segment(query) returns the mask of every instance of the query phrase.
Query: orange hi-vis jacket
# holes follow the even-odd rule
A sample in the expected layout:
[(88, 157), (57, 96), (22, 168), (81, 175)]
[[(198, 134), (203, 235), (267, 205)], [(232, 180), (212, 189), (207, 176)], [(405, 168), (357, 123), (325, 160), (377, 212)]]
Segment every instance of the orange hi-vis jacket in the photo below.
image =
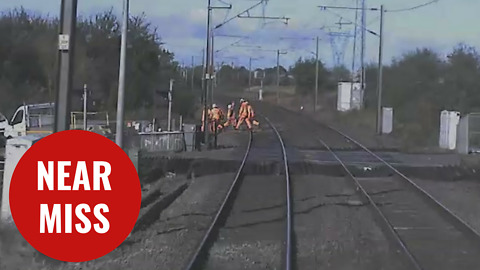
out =
[(242, 118), (246, 118), (248, 115), (248, 109), (247, 111), (248, 105), (246, 103), (242, 103), (240, 106), (238, 115)]
[(251, 105), (247, 105), (247, 117), (251, 119), (252, 118), (254, 117), (254, 111)]
[(246, 118), (250, 119), (254, 117), (254, 111), (251, 105), (243, 103), (240, 108), (239, 113), (240, 117), (245, 118)]
[(224, 113), (220, 110), (222, 109), (217, 108), (213, 108), (211, 111), (211, 115), (212, 119), (218, 121), (222, 118), (223, 114)]

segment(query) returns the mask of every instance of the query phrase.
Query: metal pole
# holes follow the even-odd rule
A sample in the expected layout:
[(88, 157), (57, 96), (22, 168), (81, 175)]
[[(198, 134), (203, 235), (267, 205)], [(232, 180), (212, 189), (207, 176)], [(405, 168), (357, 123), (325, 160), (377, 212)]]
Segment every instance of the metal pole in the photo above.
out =
[(279, 64), (280, 50), (277, 50), (277, 104), (279, 104), (279, 94), (280, 78), (280, 71)]
[(191, 90), (193, 93), (194, 89), (194, 81), (195, 67), (194, 56), (192, 56), (192, 70), (191, 74), (192, 72), (191, 77)]
[(251, 91), (251, 71), (252, 59), (250, 56), (249, 61), (249, 83), (248, 81), (249, 87), (249, 91)]
[(319, 71), (319, 39), (320, 38), (316, 37), (316, 64), (315, 83), (315, 96), (314, 111), (316, 111), (317, 104), (318, 100), (318, 89)]
[(217, 88), (219, 84), (220, 83), (219, 78), (220, 73), (221, 72), (219, 72), (221, 68), (221, 64), (217, 62), (217, 64), (216, 73), (219, 73), (219, 74), (215, 74), (214, 83), (215, 88)]
[(205, 49), (202, 49), (202, 63), (201, 78), (201, 88), (202, 92), (201, 97), (201, 104), (204, 104), (204, 99), (205, 81), (206, 68), (205, 65)]
[(83, 129), (86, 130), (87, 130), (87, 84), (84, 84), (83, 102), (83, 108), (84, 112), (83, 117)]
[(379, 49), (378, 70), (378, 87), (377, 108), (377, 134), (381, 134), (382, 130), (382, 111), (381, 113), (382, 105), (382, 91), (383, 85), (382, 87), (383, 81), (383, 65), (382, 61), (383, 53), (383, 37), (384, 9), (383, 5), (381, 5), (380, 12), (381, 12), (380, 17), (380, 32), (379, 36), (380, 40), (379, 43)]
[(361, 88), (363, 93), (362, 94), (362, 105), (363, 103), (363, 94), (365, 90), (365, 81), (366, 77), (365, 70), (365, 60), (366, 40), (366, 8), (365, 1), (367, 0), (362, 0), (362, 21), (361, 44), (362, 42), (361, 51)]
[(123, 132), (124, 110), (124, 105), (125, 83), (126, 55), (127, 43), (127, 31), (128, 27), (129, 7), (129, 0), (124, 0), (122, 30), (121, 43), (120, 62), (119, 75), (118, 98), (117, 104), (116, 135), (116, 143), (119, 147), (123, 147)]
[(359, 0), (356, 0), (355, 11), (355, 15), (354, 40), (353, 47), (351, 72), (350, 89), (350, 93), (349, 108), (353, 107), (352, 106), (353, 96), (353, 91), (354, 87), (356, 70), (355, 67), (356, 54), (357, 42), (357, 36), (358, 28), (359, 28), (357, 24), (358, 18), (358, 12)]
[(168, 125), (167, 129), (168, 131), (172, 131), (171, 126), (171, 119), (172, 101), (172, 96), (173, 84), (174, 80), (172, 79), (170, 79), (170, 83), (168, 95), (168, 102), (169, 100), (168, 109)]
[(55, 106), (55, 126), (54, 131), (57, 132), (67, 130), (70, 128), (70, 98), (73, 80), (72, 79), (74, 63), (75, 41), (76, 32), (77, 0), (61, 0), (61, 6), (58, 55), (59, 54), (58, 60), (57, 87), (57, 92)]
[[(157, 98), (156, 92), (157, 90), (155, 88), (151, 90), (153, 90), (152, 103), (152, 130), (155, 131), (156, 129), (156, 108), (157, 102), (156, 104)], [(160, 56), (162, 55), (158, 56), (159, 64), (159, 71), (161, 71), (161, 63), (162, 57)]]
[(204, 115), (203, 113), (204, 121), (204, 134), (205, 142), (207, 146), (207, 148), (211, 148), (209, 146), (209, 133), (208, 128), (209, 124), (207, 100), (207, 93), (209, 88), (210, 80), (210, 66), (209, 62), (210, 58), (210, 41), (211, 25), (210, 27), (211, 13), (212, 10), (211, 5), (211, 0), (208, 0), (208, 4), (207, 25), (207, 40), (205, 53), (206, 55), (205, 62), (206, 66), (205, 73), (204, 77), (206, 85), (204, 87)]
[[(214, 71), (215, 70), (214, 61), (214, 32), (212, 29), (211, 36), (211, 64), (210, 64), (212, 69), (211, 72), (212, 75), (216, 75)], [(212, 104), (214, 103), (213, 98), (213, 94), (215, 85), (215, 81), (212, 77), (212, 81), (210, 85), (210, 104)]]

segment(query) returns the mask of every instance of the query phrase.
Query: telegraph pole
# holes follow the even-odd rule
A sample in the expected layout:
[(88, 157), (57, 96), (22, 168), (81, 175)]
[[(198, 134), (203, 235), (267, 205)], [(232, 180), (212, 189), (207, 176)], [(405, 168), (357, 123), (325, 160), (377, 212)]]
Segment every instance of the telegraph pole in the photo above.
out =
[(77, 5), (77, 0), (62, 0), (61, 4), (60, 25), (58, 49), (58, 61), (57, 90), (55, 106), (55, 126), (54, 131), (58, 132), (70, 129), (70, 109), (72, 82), (74, 54), (75, 50)]
[(316, 54), (315, 52), (316, 58), (316, 64), (315, 83), (315, 95), (314, 112), (316, 111), (318, 100), (318, 92), (319, 68), (319, 39), (317, 35), (316, 40)]
[(263, 57), (254, 58), (250, 57), (249, 57), (249, 91), (251, 91), (252, 81), (252, 62), (256, 60), (262, 59)]
[[(214, 55), (214, 32), (212, 29), (211, 38), (211, 60), (210, 65), (212, 70), (211, 71), (211, 75), (213, 76), (217, 75), (215, 74)], [(210, 104), (212, 104), (214, 103), (213, 98), (214, 86), (214, 80), (215, 79), (211, 78), (210, 91)]]
[(201, 88), (202, 92), (201, 96), (202, 104), (203, 104), (204, 97), (203, 92), (204, 94), (205, 82), (205, 75), (206, 71), (205, 62), (205, 49), (202, 49), (202, 64), (201, 77)]
[(251, 71), (252, 61), (252, 57), (249, 57), (249, 83), (248, 81), (249, 87), (249, 91), (251, 91)]
[(280, 78), (280, 73), (279, 64), (280, 50), (277, 50), (277, 104), (279, 104), (279, 94)]
[(210, 24), (212, 7), (211, 9), (211, 0), (208, 0), (208, 4), (207, 25), (207, 40), (205, 54), (206, 54), (205, 61), (206, 67), (204, 77), (205, 81), (204, 90), (204, 111), (203, 115), (204, 131), (205, 144), (207, 145), (207, 149), (211, 148), (210, 147), (208, 126), (209, 128), (208, 109), (208, 90), (211, 82), (210, 61), (210, 40), (211, 28)]
[[(287, 52), (281, 52), (279, 49), (275, 50), (268, 50), (260, 49), (257, 51), (265, 51), (272, 52), (276, 52), (277, 64), (277, 73), (276, 77), (277, 91), (277, 105), (279, 102), (279, 95), (280, 77), (280, 64), (279, 62), (280, 54), (287, 54)], [(265, 73), (263, 76), (265, 77)]]
[(277, 104), (279, 104), (280, 94), (279, 95), (280, 81), (280, 64), (279, 62), (280, 54), (286, 54), (286, 52), (280, 52), (280, 50), (277, 50)]
[[(367, 0), (362, 0), (362, 4), (361, 7), (362, 11), (362, 15), (361, 20), (362, 20), (361, 43), (362, 43), (361, 50), (361, 88), (363, 93), (365, 93), (366, 82), (365, 61), (366, 40), (366, 8), (365, 1)], [(363, 95), (362, 98), (363, 100)]]
[(383, 35), (384, 13), (384, 9), (383, 5), (381, 5), (380, 10), (380, 19), (379, 48), (378, 71), (378, 86), (377, 109), (377, 134), (381, 134), (382, 130), (382, 101), (383, 79), (383, 58), (382, 60), (383, 54)]
[(195, 66), (195, 62), (194, 58), (196, 57), (192, 56), (192, 67), (191, 82), (191, 90), (193, 93), (194, 89), (194, 80)]
[[(204, 129), (205, 139), (205, 143), (207, 144), (207, 148), (210, 149), (208, 124), (207, 110), (208, 112), (208, 93), (210, 90), (211, 96), (211, 101), (213, 104), (213, 80), (214, 58), (214, 54), (213, 45), (214, 37), (213, 32), (214, 30), (211, 26), (211, 18), (213, 9), (231, 9), (231, 4), (227, 7), (213, 7), (211, 4), (211, 0), (208, 0), (207, 28), (207, 35), (206, 54), (205, 61), (207, 68), (205, 74), (206, 79), (208, 80), (205, 86), (204, 91), (204, 121), (205, 125)], [(214, 28), (217, 29), (223, 25), (218, 25)], [(212, 44), (209, 43), (212, 42)]]
[[(362, 32), (367, 31), (375, 36), (379, 37), (378, 67), (377, 88), (377, 101), (376, 124), (376, 133), (381, 135), (382, 129), (382, 102), (383, 80), (383, 37), (384, 16), (385, 10), (382, 4), (380, 7), (380, 29), (379, 33), (366, 29), (364, 24), (362, 27)], [(364, 11), (368, 10), (373, 11), (379, 11), (379, 8), (364, 8), (364, 1), (362, 0), (362, 8), (345, 7), (327, 6), (319, 6), (320, 8), (325, 9), (329, 8), (338, 9), (345, 9), (356, 10), (361, 9)], [(365, 84), (365, 74), (362, 74), (362, 83)], [(362, 18), (364, 23), (365, 18)], [(365, 70), (362, 72), (365, 73)], [(364, 40), (361, 42), (365, 42)]]
[(122, 29), (121, 44), (120, 62), (119, 75), (118, 98), (117, 105), (116, 128), (116, 144), (121, 148), (123, 144), (123, 133), (124, 111), (124, 104), (125, 82), (126, 56), (127, 42), (128, 16), (129, 18), (129, 0), (124, 0)]

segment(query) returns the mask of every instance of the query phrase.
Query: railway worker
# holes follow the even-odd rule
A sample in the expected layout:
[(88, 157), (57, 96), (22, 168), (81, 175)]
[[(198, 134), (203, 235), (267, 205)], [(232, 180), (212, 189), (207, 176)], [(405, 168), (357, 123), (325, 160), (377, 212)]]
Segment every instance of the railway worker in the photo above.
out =
[(240, 121), (244, 122), (244, 119), (241, 120), (241, 118), (246, 116), (246, 107), (245, 100), (242, 98), (241, 97), (239, 104), (239, 108), (237, 116), (238, 118), (236, 122), (235, 129), (237, 130), (239, 127), (241, 123)]
[[(202, 121), (201, 131), (203, 132), (205, 129), (205, 110), (203, 110), (202, 113), (201, 121)], [(211, 110), (209, 109), (207, 109), (207, 116), (209, 120), (210, 122), (211, 120)]]
[(259, 122), (254, 119), (255, 115), (255, 113), (252, 106), (247, 101), (247, 112), (248, 116), (247, 119), (251, 120), (252, 124), (256, 125), (257, 127), (259, 124)]
[(239, 104), (239, 111), (240, 109), (240, 108), (244, 102), (245, 100), (242, 98), (241, 97)]
[(258, 126), (259, 124), (259, 122), (258, 121), (254, 119), (255, 115), (255, 113), (253, 108), (247, 101), (246, 105), (247, 103), (247, 119), (251, 121), (252, 124)]
[(231, 125), (234, 127), (235, 127), (236, 123), (235, 111), (234, 110), (233, 101), (232, 103), (227, 105), (227, 113), (226, 118), (227, 118), (224, 124), (223, 125), (225, 128)]
[(233, 116), (236, 121), (235, 114), (236, 116), (235, 111), (235, 102), (234, 101), (230, 101), (232, 102), (230, 103)]
[(223, 111), (215, 104), (212, 105), (211, 118), (212, 119), (211, 130), (213, 132), (215, 132), (215, 128), (220, 129), (223, 127), (220, 123), (221, 123), (221, 119), (223, 118)]
[(238, 112), (239, 118), (235, 129), (238, 130), (241, 124), (245, 121), (249, 130), (253, 129), (252, 128), (250, 120), (253, 115), (254, 117), (253, 109), (246, 100), (243, 100), (243, 101), (240, 106), (239, 113)]

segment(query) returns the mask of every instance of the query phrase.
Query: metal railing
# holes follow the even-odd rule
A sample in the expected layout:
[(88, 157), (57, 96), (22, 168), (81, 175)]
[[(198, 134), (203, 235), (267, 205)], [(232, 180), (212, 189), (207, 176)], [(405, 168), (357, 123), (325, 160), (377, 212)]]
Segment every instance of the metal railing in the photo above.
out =
[(185, 151), (186, 147), (184, 131), (173, 131), (171, 132), (142, 132), (138, 134), (139, 138), (139, 150), (149, 152), (178, 152)]
[[(110, 126), (111, 121), (110, 121), (108, 112), (87, 112), (87, 123), (89, 126), (96, 125), (101, 125)], [(83, 128), (83, 124), (84, 120), (83, 121), (84, 113), (82, 112), (71, 112), (71, 123), (72, 129)]]

